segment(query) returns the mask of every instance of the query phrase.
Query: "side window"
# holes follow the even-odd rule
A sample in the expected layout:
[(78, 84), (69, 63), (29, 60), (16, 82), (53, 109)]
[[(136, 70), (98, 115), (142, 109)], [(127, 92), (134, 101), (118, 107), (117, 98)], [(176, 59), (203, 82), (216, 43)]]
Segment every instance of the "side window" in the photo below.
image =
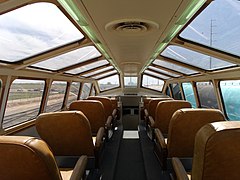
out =
[(110, 90), (111, 89), (116, 88), (120, 86), (119, 77), (119, 75), (115, 75), (111, 76), (98, 80), (98, 84), (100, 89), (100, 91)]
[(182, 97), (179, 84), (178, 83), (175, 83), (171, 84), (171, 85), (173, 96), (173, 98), (177, 100), (182, 100)]
[(192, 107), (196, 108), (197, 107), (195, 98), (193, 88), (191, 83), (187, 82), (188, 83), (182, 83), (182, 87), (185, 98), (185, 99), (191, 103)]
[(223, 102), (226, 114), (229, 120), (240, 120), (240, 100), (239, 102), (240, 94), (240, 80), (230, 80), (226, 81), (220, 81), (220, 88), (223, 100)]
[(80, 99), (85, 99), (89, 96), (91, 87), (91, 83), (84, 83), (82, 89)]
[(143, 87), (159, 91), (162, 91), (164, 85), (164, 81), (153, 77), (147, 75), (143, 75), (142, 80), (142, 85)]
[(70, 103), (76, 100), (77, 100), (78, 94), (79, 94), (80, 82), (72, 82), (70, 87), (69, 98), (68, 96), (68, 101), (67, 105), (70, 105)]
[(218, 108), (217, 99), (215, 94), (213, 85), (211, 81), (207, 82), (197, 82), (196, 85), (199, 98), (200, 104), (201, 107), (204, 108), (212, 108), (216, 109)]
[(53, 81), (51, 86), (50, 93), (48, 99), (46, 110), (46, 112), (52, 112), (56, 111), (61, 110), (63, 104), (65, 93), (66, 92), (67, 82), (59, 81)]
[(4, 117), (3, 122), (3, 128), (7, 128), (35, 118), (38, 115), (39, 111), (45, 84), (45, 82), (46, 81), (40, 80), (15, 79), (12, 83), (10, 88)]

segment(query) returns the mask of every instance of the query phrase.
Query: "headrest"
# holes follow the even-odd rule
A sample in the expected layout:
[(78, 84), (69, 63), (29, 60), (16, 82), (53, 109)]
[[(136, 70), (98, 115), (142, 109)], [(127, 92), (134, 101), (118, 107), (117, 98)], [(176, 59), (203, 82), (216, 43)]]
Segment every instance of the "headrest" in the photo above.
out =
[(206, 125), (199, 130), (196, 136), (194, 154), (192, 173), (192, 179), (227, 179), (236, 180), (240, 179), (240, 173), (239, 169), (240, 165), (240, 140), (239, 142), (240, 136), (240, 121), (227, 121), (223, 122), (217, 122)]
[(156, 108), (159, 102), (164, 101), (172, 100), (172, 98), (153, 98), (155, 99), (151, 99), (149, 102), (148, 107), (149, 115), (153, 117), (154, 120), (155, 118), (155, 114)]
[(32, 137), (14, 136), (0, 136), (0, 174), (1, 180), (18, 179), (35, 179), (39, 180), (43, 179), (50, 180), (58, 180), (62, 178), (60, 174), (56, 163), (54, 157), (52, 153), (45, 142), (36, 138)]
[(193, 156), (193, 152), (195, 136), (199, 129), (205, 125), (209, 123), (220, 121), (225, 121), (224, 115), (223, 114), (220, 110), (214, 109), (203, 109), (201, 108), (197, 109), (187, 108), (183, 108), (185, 109), (180, 109), (176, 111), (173, 115), (169, 125), (168, 137), (168, 141), (169, 157), (174, 157), (172, 156), (181, 157), (191, 157)]
[(84, 114), (80, 111), (63, 111), (65, 112), (60, 112), (48, 113), (40, 114), (36, 121), (36, 128), (40, 136), (51, 148), (54, 154), (54, 155), (65, 156), (75, 156), (86, 155), (90, 156), (94, 154), (93, 149), (92, 135), (90, 125), (88, 120)]
[(155, 113), (156, 113), (155, 118), (155, 126), (159, 128), (164, 134), (168, 134), (169, 123), (171, 118), (175, 111), (179, 110), (177, 109), (187, 108), (191, 108), (191, 104), (187, 101), (181, 100), (169, 100), (165, 101), (162, 101), (158, 103)]
[(103, 105), (100, 101), (94, 100), (79, 100), (71, 103), (69, 107), (69, 110), (75, 110), (82, 111), (84, 114), (88, 119), (90, 123), (92, 132), (96, 134), (100, 127), (104, 127), (106, 121), (106, 117)]

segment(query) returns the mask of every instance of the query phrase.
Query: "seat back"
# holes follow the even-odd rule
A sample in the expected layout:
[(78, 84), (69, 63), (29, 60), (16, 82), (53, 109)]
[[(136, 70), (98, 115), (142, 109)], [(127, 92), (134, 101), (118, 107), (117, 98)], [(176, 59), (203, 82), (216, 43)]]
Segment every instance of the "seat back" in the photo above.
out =
[(52, 151), (54, 155), (63, 156), (82, 156), (80, 155), (94, 156), (94, 147), (92, 139), (92, 135), (89, 121), (83, 113), (79, 111), (65, 111), (63, 112), (46, 113), (38, 115), (36, 122), (36, 128), (41, 138), (50, 146)]
[(148, 106), (148, 110), (149, 116), (151, 116), (155, 121), (155, 116), (156, 108), (159, 102), (163, 101), (174, 100), (171, 98), (153, 98), (155, 99), (151, 99), (149, 102)]
[(32, 137), (12, 136), (0, 136), (0, 180), (20, 179), (49, 180), (60, 180), (62, 179), (56, 163), (54, 157), (52, 153), (45, 142), (36, 138)]
[(95, 96), (91, 96), (86, 99), (91, 100), (95, 100), (100, 101), (103, 105), (105, 111), (106, 117), (107, 119), (107, 117), (112, 115), (113, 109), (112, 103), (110, 99), (111, 98), (103, 97)]
[(100, 127), (104, 127), (106, 122), (106, 118), (103, 105), (101, 102), (94, 100), (79, 100), (71, 103), (69, 107), (69, 110), (73, 110), (82, 111), (85, 116), (86, 116), (90, 123), (92, 133), (95, 135), (98, 131)]
[(240, 140), (239, 142), (240, 136), (240, 122), (228, 121), (224, 122), (219, 122), (208, 124), (201, 128), (198, 132), (196, 136), (195, 142), (193, 162), (192, 171), (192, 179), (217, 180), (215, 179), (227, 180), (231, 179), (232, 180), (240, 180), (240, 173), (239, 169), (240, 165)]
[(225, 120), (224, 116), (220, 110), (212, 109), (190, 109), (186, 108), (188, 109), (181, 109), (175, 112), (170, 122), (169, 126), (168, 141), (167, 145), (168, 151), (168, 157), (193, 157), (193, 153), (195, 136), (198, 130), (203, 126), (208, 123), (219, 121), (223, 121)]
[(155, 122), (155, 128), (156, 128), (160, 129), (163, 134), (168, 134), (169, 123), (175, 111), (182, 108), (191, 108), (191, 104), (187, 101), (181, 100), (169, 100), (167, 101), (163, 101), (159, 102), (156, 109)]

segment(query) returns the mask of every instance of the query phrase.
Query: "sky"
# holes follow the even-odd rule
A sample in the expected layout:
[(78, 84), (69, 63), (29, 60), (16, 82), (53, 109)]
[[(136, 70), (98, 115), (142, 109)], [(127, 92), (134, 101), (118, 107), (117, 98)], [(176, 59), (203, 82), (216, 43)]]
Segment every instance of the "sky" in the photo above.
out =
[[(81, 33), (63, 14), (54, 4), (41, 2), (25, 6), (0, 16), (0, 60), (4, 60), (10, 62), (14, 62), (45, 51), (83, 38)], [(236, 0), (216, 0), (211, 3), (208, 8), (196, 18), (180, 35), (181, 37), (204, 44), (209, 46), (211, 37), (212, 39), (212, 47), (240, 56), (240, 1)], [(88, 47), (81, 51), (76, 51), (72, 55), (68, 54), (56, 57), (46, 61), (35, 65), (39, 67), (47, 67), (54, 70), (74, 64), (80, 61), (100, 55), (98, 51), (94, 50)], [(209, 57), (204, 55), (190, 52), (182, 48), (172, 46), (167, 48), (163, 55), (169, 56), (175, 59), (188, 62), (197, 66), (203, 67), (207, 67), (209, 63)], [(231, 64), (212, 58), (212, 68), (227, 66), (231, 65)], [(212, 22), (212, 35), (210, 35), (211, 31), (211, 20)], [(113, 78), (110, 82), (115, 82), (114, 76)], [(82, 56), (79, 60), (78, 56)], [(70, 57), (70, 60), (66, 60)], [(56, 68), (56, 62), (58, 63)]]

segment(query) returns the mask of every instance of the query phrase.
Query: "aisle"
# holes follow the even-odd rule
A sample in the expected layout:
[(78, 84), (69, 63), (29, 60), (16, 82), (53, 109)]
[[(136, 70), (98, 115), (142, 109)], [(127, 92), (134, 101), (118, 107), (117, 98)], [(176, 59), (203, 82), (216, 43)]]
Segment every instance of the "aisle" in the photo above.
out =
[(138, 128), (138, 115), (132, 115), (126, 114), (128, 115), (123, 115), (122, 120), (124, 129), (123, 138), (120, 144), (120, 148), (118, 157), (114, 179), (117, 180), (131, 180), (135, 179), (142, 180), (146, 180), (146, 175), (144, 165), (141, 148), (139, 140), (137, 128)]

